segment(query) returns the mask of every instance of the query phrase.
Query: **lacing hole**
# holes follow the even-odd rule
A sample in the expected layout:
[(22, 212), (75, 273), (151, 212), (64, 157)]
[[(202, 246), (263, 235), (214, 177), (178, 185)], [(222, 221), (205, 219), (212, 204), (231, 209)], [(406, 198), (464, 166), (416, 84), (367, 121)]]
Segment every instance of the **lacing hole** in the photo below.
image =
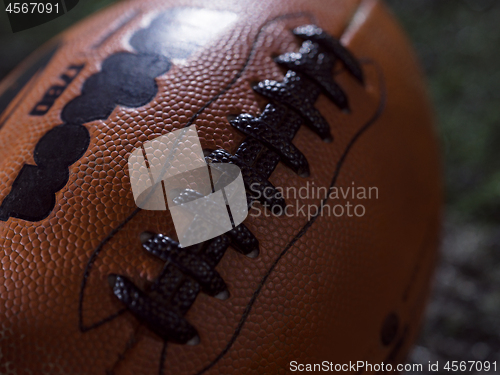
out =
[(111, 288), (113, 289), (115, 287), (117, 276), (116, 274), (109, 274), (107, 278), (108, 283)]
[(146, 231), (140, 234), (140, 239), (142, 244), (146, 243), (149, 240), (154, 236), (154, 233)]
[(197, 335), (191, 339), (187, 342), (186, 341), (186, 345), (193, 346), (198, 345), (200, 343), (200, 339), (198, 335)]
[(207, 157), (211, 155), (211, 153), (215, 151), (216, 150), (210, 149), (204, 149), (202, 150), (205, 158), (206, 157)]
[(253, 259), (257, 258), (259, 254), (259, 250), (258, 249), (254, 249), (256, 250), (253, 250), (249, 253), (246, 254), (246, 256), (252, 259)]
[(253, 80), (249, 82), (250, 85), (253, 89), (253, 87), (258, 86), (258, 84), (262, 81), (259, 81)]
[(225, 300), (229, 298), (230, 296), (229, 292), (228, 290), (224, 290), (216, 295), (214, 297), (220, 300)]
[(384, 320), (381, 329), (380, 335), (381, 341), (384, 346), (388, 346), (394, 341), (398, 334), (400, 324), (398, 316), (394, 313), (390, 313)]

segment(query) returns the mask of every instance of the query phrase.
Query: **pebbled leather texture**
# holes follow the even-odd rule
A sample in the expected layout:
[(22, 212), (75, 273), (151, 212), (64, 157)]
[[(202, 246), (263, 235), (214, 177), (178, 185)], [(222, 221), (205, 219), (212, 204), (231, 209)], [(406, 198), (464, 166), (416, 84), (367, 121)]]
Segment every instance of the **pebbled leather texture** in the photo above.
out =
[[(72, 28), (31, 58), (33, 69), (29, 60), (0, 84), (0, 103), (9, 102), (0, 116), (0, 202), (7, 202), (23, 169), (37, 178), (56, 176), (47, 190), (31, 189), (27, 195), (42, 212), (32, 217), (11, 214), (18, 208), (0, 211), (0, 374), (288, 374), (291, 361), (306, 363), (365, 361), (372, 363), (402, 362), (418, 332), (439, 243), (441, 195), (440, 165), (425, 84), (411, 47), (385, 6), (377, 0), (209, 1), (194, 0), (132, 1), (117, 4)], [(208, 161), (253, 165), (241, 173), (269, 188), (342, 187), (378, 187), (378, 199), (360, 200), (347, 195), (327, 204), (364, 203), (365, 216), (250, 215), (241, 226), (211, 243), (185, 251), (177, 247), (173, 223), (168, 211), (145, 211), (136, 208), (128, 176), (127, 157), (145, 142), (192, 123), (196, 125)], [(204, 44), (164, 50), (168, 34), (147, 36), (148, 26), (162, 25), (170, 19), (158, 18), (175, 7), (181, 15), (207, 8), (235, 22)], [(105, 62), (118, 55), (140, 71), (130, 71), (113, 98), (101, 95), (84, 99), (88, 90), (109, 90), (114, 81), (95, 79), (110, 71)], [(298, 99), (311, 101), (309, 111), (303, 112), (284, 91), (278, 100), (268, 93), (287, 80), (307, 80), (306, 89)], [(285, 206), (320, 205), (323, 197), (295, 198), (262, 198), (255, 205)], [(314, 63), (325, 46), (341, 51), (333, 61), (325, 54), (322, 64), (332, 70), (329, 76)], [(141, 90), (131, 103), (119, 95), (125, 90)], [(55, 197), (47, 206), (37, 206), (39, 193)], [(60, 133), (52, 142), (37, 144), (51, 131)], [(156, 302), (170, 298), (177, 314)], [(94, 117), (79, 113), (74, 103), (79, 101)], [(25, 86), (12, 95), (12, 83), (19, 79)], [(155, 61), (152, 75), (140, 63)], [(87, 148), (81, 146), (80, 135), (89, 136)], [(183, 291), (175, 290), (181, 277)], [(318, 29), (335, 38), (327, 40)], [(23, 72), (38, 72), (23, 79)]]

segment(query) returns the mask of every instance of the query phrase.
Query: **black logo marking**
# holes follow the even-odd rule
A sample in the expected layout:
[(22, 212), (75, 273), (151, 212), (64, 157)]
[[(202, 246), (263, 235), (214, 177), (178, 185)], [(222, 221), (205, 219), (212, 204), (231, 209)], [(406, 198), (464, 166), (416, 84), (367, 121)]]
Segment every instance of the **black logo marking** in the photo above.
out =
[[(171, 58), (183, 59), (188, 57), (202, 45), (208, 42), (219, 29), (215, 28), (206, 29), (212, 22), (203, 23), (203, 17), (217, 18), (221, 27), (232, 21), (234, 14), (227, 12), (219, 12), (190, 8), (173, 8), (154, 19), (149, 26), (136, 32), (132, 37), (130, 43), (138, 53), (121, 52), (108, 57), (102, 64), (102, 70), (88, 78), (83, 85), (81, 95), (68, 102), (64, 107), (61, 114), (62, 124), (52, 129), (42, 137), (35, 148), (34, 158), (37, 165), (24, 165), (12, 186), (10, 193), (3, 201), (0, 207), (0, 220), (5, 221), (10, 217), (31, 221), (44, 220), (55, 206), (55, 193), (64, 187), (69, 177), (69, 167), (83, 156), (90, 143), (89, 132), (83, 124), (96, 120), (106, 120), (117, 105), (135, 108), (149, 103), (158, 92), (155, 78), (167, 72), (171, 67)], [(31, 115), (42, 115), (48, 111), (55, 100), (74, 77), (66, 73), (60, 77), (68, 84), (64, 86), (52, 86), (32, 111)], [(185, 18), (201, 20), (190, 37), (195, 39), (183, 38), (180, 47), (177, 39), (179, 26)], [(70, 69), (81, 69), (75, 66)]]
[(61, 117), (64, 123), (52, 129), (41, 138), (35, 148), (34, 157), (37, 166), (25, 164), (14, 182), (11, 191), (0, 206), (0, 220), (6, 221), (10, 216), (30, 221), (38, 221), (47, 217), (55, 206), (55, 193), (64, 187), (69, 178), (69, 166), (81, 158), (90, 144), (90, 135), (84, 123), (100, 119), (106, 119), (117, 105), (136, 107), (147, 104), (156, 94), (157, 88), (154, 78), (170, 69), (170, 64), (166, 58), (156, 55), (140, 55), (124, 52), (110, 56), (103, 63), (102, 71), (89, 77), (83, 85), (82, 94), (66, 104), (62, 110)]

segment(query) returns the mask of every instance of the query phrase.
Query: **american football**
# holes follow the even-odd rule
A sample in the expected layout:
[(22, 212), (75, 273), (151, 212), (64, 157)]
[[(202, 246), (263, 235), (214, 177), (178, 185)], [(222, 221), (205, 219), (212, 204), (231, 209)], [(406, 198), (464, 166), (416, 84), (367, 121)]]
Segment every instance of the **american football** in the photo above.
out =
[(295, 0), (291, 1), (229, 0), (134, 0), (120, 2), (73, 26), (32, 54), (0, 83), (0, 374), (178, 375), (207, 374), (281, 374), (305, 371), (349, 371), (361, 374), (404, 371), (405, 359), (419, 333), (440, 243), (442, 194), (440, 158), (424, 78), (410, 43), (383, 2), (376, 0)]

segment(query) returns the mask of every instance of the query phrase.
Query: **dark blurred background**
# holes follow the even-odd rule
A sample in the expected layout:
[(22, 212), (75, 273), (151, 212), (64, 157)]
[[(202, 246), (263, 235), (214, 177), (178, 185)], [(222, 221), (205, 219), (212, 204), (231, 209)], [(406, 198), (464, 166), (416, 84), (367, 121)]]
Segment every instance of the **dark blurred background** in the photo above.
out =
[[(428, 308), (421, 336), (409, 359), (410, 363), (424, 363), (439, 360), (442, 366), (448, 360), (494, 360), (500, 373), (500, 0), (386, 0), (413, 41), (429, 80), (429, 90), (435, 104), (445, 168), (446, 188), (446, 207), (441, 261), (437, 273), (431, 302)], [(51, 22), (13, 35), (4, 12), (0, 12), (0, 79), (4, 76), (32, 51), (56, 34), (87, 15), (113, 2), (113, 0), (80, 0), (79, 5), (69, 13)], [(464, 371), (460, 373), (481, 373)]]
[[(497, 373), (500, 373), (500, 262), (500, 0), (387, 0), (408, 33), (415, 46), (429, 80), (429, 90), (435, 104), (445, 168), (446, 188), (446, 207), (441, 262), (437, 273), (431, 302), (428, 308), (421, 336), (409, 360), (416, 363), (439, 362), (443, 364), (448, 360), (497, 360)], [(459, 373), (482, 373), (465, 371)]]

